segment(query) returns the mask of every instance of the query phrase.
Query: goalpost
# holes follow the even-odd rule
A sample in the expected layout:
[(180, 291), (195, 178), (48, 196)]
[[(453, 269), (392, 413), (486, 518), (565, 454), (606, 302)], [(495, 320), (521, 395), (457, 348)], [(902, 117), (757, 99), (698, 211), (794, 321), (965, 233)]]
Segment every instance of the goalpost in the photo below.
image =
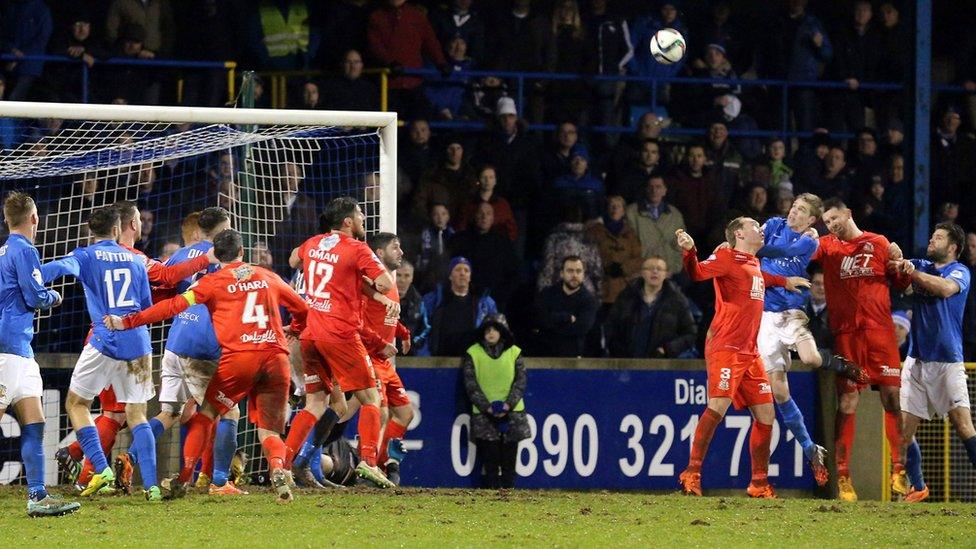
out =
[[(23, 190), (36, 200), (41, 221), (35, 243), (45, 263), (88, 243), (87, 220), (91, 210), (123, 200), (137, 202), (144, 227), (136, 246), (155, 259), (178, 245), (183, 246), (181, 224), (188, 214), (210, 206), (223, 206), (231, 212), (232, 226), (244, 235), (247, 261), (270, 267), (289, 281), (293, 273), (286, 263), (290, 250), (318, 231), (318, 215), (331, 198), (350, 195), (358, 200), (366, 214), (366, 232), (396, 231), (396, 167), (397, 121), (395, 113), (37, 103), (0, 101), (0, 191)], [(54, 286), (64, 297), (63, 305), (38, 317), (34, 347), (45, 376), (45, 389), (63, 385), (58, 402), (47, 391), (44, 405), (48, 415), (59, 416), (57, 437), (47, 436), (45, 446), (50, 482), (57, 482), (57, 466), (52, 457), (58, 446), (74, 440), (63, 409), (67, 374), (50, 369), (56, 362), (73, 364), (90, 325), (79, 283), (58, 281)], [(159, 441), (160, 475), (173, 473), (179, 462), (179, 428), (173, 428)], [(253, 459), (261, 455), (253, 427), (245, 419), (239, 426), (239, 444)], [(151, 328), (154, 351), (154, 372), (158, 387), (159, 361), (168, 327), (160, 324)], [(121, 433), (115, 451), (128, 448), (127, 431)], [(252, 459), (249, 473), (258, 472), (264, 462)], [(150, 417), (159, 411), (158, 402), (150, 402)]]

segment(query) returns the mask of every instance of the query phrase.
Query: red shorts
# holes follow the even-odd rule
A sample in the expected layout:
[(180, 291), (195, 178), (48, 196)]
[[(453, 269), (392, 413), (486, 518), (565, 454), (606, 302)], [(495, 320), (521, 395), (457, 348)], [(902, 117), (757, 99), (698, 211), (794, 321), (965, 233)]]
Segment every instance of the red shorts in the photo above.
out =
[(879, 329), (869, 329), (860, 331), (836, 334), (834, 340), (834, 351), (863, 368), (868, 374), (869, 380), (868, 384), (858, 384), (846, 378), (837, 377), (837, 393), (847, 393), (858, 392), (871, 385), (901, 387), (900, 356), (894, 331)]
[(396, 371), (388, 361), (384, 360), (384, 366), (380, 368), (380, 361), (376, 360), (377, 372), (383, 372), (380, 376), (380, 385), (381, 407), (387, 407), (394, 408), (411, 404), (401, 379)]
[(99, 400), (102, 412), (125, 413), (125, 403), (118, 402), (113, 388), (110, 386), (100, 392), (99, 396)]
[(304, 372), (305, 390), (306, 394), (309, 394), (321, 391), (331, 394), (332, 388), (332, 373), (322, 354), (319, 351), (315, 341), (311, 340), (301, 340), (300, 345), (303, 368)]
[(290, 366), (287, 354), (279, 350), (232, 353), (224, 353), (219, 361), (217, 369), (207, 388), (205, 399), (217, 409), (220, 415), (224, 414), (244, 398), (248, 398), (248, 419), (260, 428), (282, 433), (285, 426), (285, 415), (290, 383)]
[(762, 359), (758, 356), (740, 354), (733, 351), (716, 351), (705, 355), (709, 398), (731, 398), (736, 409), (762, 404), (773, 404), (773, 397), (771, 387), (767, 377)]
[[(377, 387), (377, 377), (371, 361), (361, 340), (357, 334), (353, 339), (344, 341), (329, 341), (313, 340), (309, 341), (314, 347), (321, 359), (320, 364), (325, 364), (318, 372), (327, 372), (331, 378), (335, 380), (344, 392), (350, 392)], [(311, 371), (306, 361), (306, 376), (310, 371), (316, 372), (317, 365), (314, 358)], [(303, 340), (303, 358), (307, 343)], [(307, 384), (307, 393), (315, 392)], [(324, 385), (316, 390), (327, 390)]]

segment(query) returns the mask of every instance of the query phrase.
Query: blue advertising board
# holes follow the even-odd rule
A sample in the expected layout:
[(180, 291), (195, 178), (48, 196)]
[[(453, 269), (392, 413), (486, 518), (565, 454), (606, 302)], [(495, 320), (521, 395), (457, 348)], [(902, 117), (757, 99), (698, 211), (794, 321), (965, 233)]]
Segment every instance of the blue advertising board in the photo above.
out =
[[(674, 490), (678, 487), (678, 476), (686, 466), (697, 421), (706, 404), (706, 373), (702, 371), (602, 370), (529, 369), (525, 401), (533, 437), (521, 443), (518, 455), (519, 488)], [(462, 487), (477, 486), (480, 466), (475, 447), (468, 440), (470, 411), (456, 368), (402, 368), (398, 370), (412, 398), (416, 414), (404, 441), (410, 451), (401, 467), (402, 483), (407, 486)], [(730, 411), (716, 431), (702, 470), (704, 488), (746, 488), (751, 477), (748, 441), (752, 419), (746, 410)], [(778, 420), (773, 429), (769, 477), (776, 488), (812, 489), (816, 486), (800, 446)], [(790, 373), (791, 390), (811, 432), (816, 432), (816, 378), (812, 372)]]

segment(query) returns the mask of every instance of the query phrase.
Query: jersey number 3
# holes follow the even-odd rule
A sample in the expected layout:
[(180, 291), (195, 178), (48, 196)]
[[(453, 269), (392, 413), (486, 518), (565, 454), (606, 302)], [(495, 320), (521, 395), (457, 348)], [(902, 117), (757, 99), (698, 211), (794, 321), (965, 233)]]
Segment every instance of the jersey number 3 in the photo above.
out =
[[(124, 307), (128, 307), (136, 305), (129, 295), (128, 296), (131, 283), (131, 272), (128, 268), (112, 269), (104, 272), (104, 279), (109, 308)], [(121, 282), (118, 292), (115, 291), (115, 282)]]
[(243, 324), (251, 324), (256, 323), (259, 329), (263, 330), (267, 329), (269, 318), (266, 313), (264, 305), (257, 303), (258, 291), (252, 291), (247, 293), (245, 305), (241, 320)]

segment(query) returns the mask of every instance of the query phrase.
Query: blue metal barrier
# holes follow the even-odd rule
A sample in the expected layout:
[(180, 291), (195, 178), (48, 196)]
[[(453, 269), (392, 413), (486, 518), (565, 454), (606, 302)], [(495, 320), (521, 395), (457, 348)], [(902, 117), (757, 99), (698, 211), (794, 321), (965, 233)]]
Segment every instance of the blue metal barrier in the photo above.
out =
[[(139, 66), (163, 68), (224, 70), (228, 71), (228, 96), (233, 99), (233, 77), (237, 64), (233, 61), (204, 61), (157, 59), (138, 59), (114, 57), (106, 59), (96, 59), (93, 65), (102, 66)], [(26, 55), (18, 56), (10, 54), (0, 54), (0, 61), (9, 62), (32, 61), (41, 61), (47, 63), (79, 65), (81, 73), (81, 99), (83, 103), (87, 103), (89, 99), (89, 75), (91, 68), (80, 58), (57, 55)]]

